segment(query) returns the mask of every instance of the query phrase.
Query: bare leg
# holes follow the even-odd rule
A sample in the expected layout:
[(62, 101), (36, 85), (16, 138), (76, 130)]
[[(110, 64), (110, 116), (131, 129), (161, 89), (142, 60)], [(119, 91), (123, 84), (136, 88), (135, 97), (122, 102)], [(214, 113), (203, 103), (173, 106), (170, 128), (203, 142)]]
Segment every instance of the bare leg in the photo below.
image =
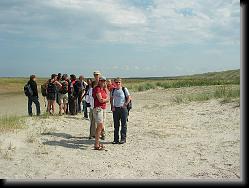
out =
[(51, 109), (51, 100), (48, 100), (47, 112), (50, 113)]
[(68, 107), (67, 103), (63, 103), (64, 107), (64, 111), (65, 115), (67, 111), (67, 105)]
[(96, 131), (95, 136), (95, 147), (99, 147), (100, 143), (99, 142), (101, 132), (103, 128), (103, 123), (99, 123), (98, 122)]
[(62, 112), (64, 105), (62, 102), (63, 101), (60, 101), (59, 110), (59, 114), (62, 115)]
[(53, 100), (52, 103), (52, 112), (54, 115), (55, 111), (55, 102), (57, 101)]

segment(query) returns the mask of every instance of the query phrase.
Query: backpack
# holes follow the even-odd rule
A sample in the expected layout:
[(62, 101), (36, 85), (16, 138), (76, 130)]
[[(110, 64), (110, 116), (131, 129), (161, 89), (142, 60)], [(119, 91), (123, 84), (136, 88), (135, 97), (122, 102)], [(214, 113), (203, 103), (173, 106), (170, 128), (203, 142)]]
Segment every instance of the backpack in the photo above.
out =
[(60, 93), (65, 94), (68, 92), (68, 86), (67, 81), (63, 81), (62, 83), (61, 81), (62, 86), (60, 90)]
[(47, 90), (46, 83), (45, 83), (41, 85), (41, 90), (42, 96), (45, 96), (43, 97), (47, 96)]
[(74, 97), (78, 97), (80, 93), (82, 90), (82, 86), (81, 82), (77, 80), (77, 82), (76, 80), (74, 84), (73, 85), (73, 95)]
[(28, 82), (27, 84), (25, 84), (24, 88), (24, 92), (27, 97), (33, 96), (33, 89), (32, 91), (31, 86)]
[(47, 94), (54, 93), (56, 93), (56, 88), (55, 84), (50, 81), (49, 82), (47, 86)]
[[(130, 99), (130, 101), (127, 105), (128, 114), (129, 116), (129, 112), (132, 108), (132, 102)], [(127, 101), (128, 96), (126, 96), (125, 87), (122, 87), (122, 90), (125, 96), (125, 100)], [(117, 88), (113, 88), (112, 91), (112, 95), (113, 97), (114, 90)]]
[[(127, 105), (128, 115), (129, 113), (129, 112), (132, 108), (132, 102), (130, 99), (130, 101)], [(126, 97), (125, 87), (122, 87), (122, 90), (125, 96), (126, 101), (128, 97), (127, 95)]]

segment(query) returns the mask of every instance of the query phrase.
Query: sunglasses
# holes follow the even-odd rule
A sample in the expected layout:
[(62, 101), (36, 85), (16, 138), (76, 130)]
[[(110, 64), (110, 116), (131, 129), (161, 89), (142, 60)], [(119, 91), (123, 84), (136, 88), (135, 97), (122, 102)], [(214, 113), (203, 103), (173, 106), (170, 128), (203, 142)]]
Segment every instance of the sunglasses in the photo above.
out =
[(114, 82), (117, 83), (122, 83), (120, 82)]

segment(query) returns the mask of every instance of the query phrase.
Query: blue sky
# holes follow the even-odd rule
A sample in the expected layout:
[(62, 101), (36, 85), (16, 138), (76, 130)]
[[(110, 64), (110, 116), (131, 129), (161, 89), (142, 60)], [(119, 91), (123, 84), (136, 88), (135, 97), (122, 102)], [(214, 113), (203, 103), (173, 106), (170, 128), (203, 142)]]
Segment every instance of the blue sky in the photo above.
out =
[(28, 0), (0, 0), (0, 76), (28, 76), (32, 74), (43, 77), (59, 72), (78, 75), (82, 74), (86, 77), (92, 76), (93, 70), (100, 70), (106, 77), (139, 77), (162, 76), (173, 76), (236, 69), (240, 68), (240, 0), (234, 0), (155, 0)]

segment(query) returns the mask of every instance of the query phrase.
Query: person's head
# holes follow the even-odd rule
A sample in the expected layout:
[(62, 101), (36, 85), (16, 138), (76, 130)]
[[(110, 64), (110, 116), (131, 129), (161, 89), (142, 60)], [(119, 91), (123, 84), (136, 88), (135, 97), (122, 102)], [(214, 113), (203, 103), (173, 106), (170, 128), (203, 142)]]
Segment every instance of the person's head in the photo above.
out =
[(58, 73), (57, 80), (61, 80), (61, 73)]
[(80, 75), (79, 78), (80, 81), (83, 81), (84, 80), (84, 76), (82, 75)]
[(30, 75), (30, 80), (36, 81), (34, 80), (36, 80), (36, 76), (34, 75)]
[(99, 81), (99, 79), (101, 75), (100, 71), (95, 71), (94, 70), (93, 75), (95, 79), (95, 80)]
[(99, 82), (98, 83), (101, 88), (104, 88), (106, 84), (106, 78), (102, 76), (99, 78)]
[(111, 85), (112, 84), (112, 80), (110, 79), (107, 80), (107, 85)]
[(76, 80), (76, 76), (73, 74), (70, 75), (70, 80), (72, 81)]
[(51, 76), (51, 80), (56, 80), (57, 78), (57, 74), (52, 74)]
[(121, 88), (122, 86), (122, 79), (118, 77), (114, 80), (117, 88)]
[(92, 84), (92, 79), (90, 78), (87, 79), (87, 84), (90, 85)]
[(67, 80), (68, 79), (68, 75), (67, 74), (63, 74), (62, 76), (62, 80)]

